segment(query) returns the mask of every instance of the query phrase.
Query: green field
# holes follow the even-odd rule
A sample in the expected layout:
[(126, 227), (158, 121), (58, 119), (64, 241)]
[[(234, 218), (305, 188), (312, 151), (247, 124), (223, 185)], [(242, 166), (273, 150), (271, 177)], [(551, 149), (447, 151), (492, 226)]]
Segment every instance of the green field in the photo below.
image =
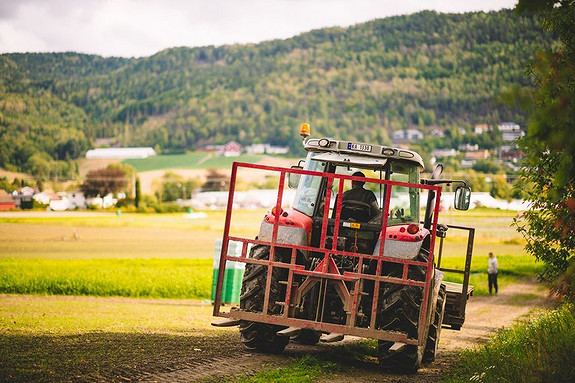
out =
[(230, 169), (233, 162), (240, 162), (255, 163), (263, 159), (265, 155), (241, 155), (237, 157), (233, 157), (215, 156), (211, 154), (202, 152), (198, 153), (192, 153), (165, 155), (159, 155), (142, 159), (130, 159), (123, 162), (133, 166), (138, 172), (142, 172), (155, 170), (174, 169), (208, 169), (212, 168), (221, 169)]
[[(81, 295), (187, 299), (208, 299), (211, 295), (212, 262), (215, 242), (222, 237), (225, 215), (224, 211), (208, 211), (205, 219), (190, 219), (181, 214), (131, 214), (99, 216), (81, 215), (66, 217), (52, 217), (48, 214), (39, 218), (25, 217), (0, 218), (0, 293)], [(473, 211), (444, 214), (441, 221), (450, 224), (475, 225), (476, 231), (471, 280), (477, 295), (486, 294), (486, 275), (487, 255), (491, 250), (498, 256), (500, 267), (500, 283), (502, 287), (518, 278), (531, 276), (537, 273), (539, 266), (532, 258), (524, 255), (522, 238), (509, 226), (515, 212)], [(443, 248), (442, 267), (463, 269), (466, 246), (466, 233), (450, 229)], [(233, 210), (231, 234), (248, 238), (255, 238), (264, 210)], [(447, 274), (446, 280), (458, 281), (459, 275)]]

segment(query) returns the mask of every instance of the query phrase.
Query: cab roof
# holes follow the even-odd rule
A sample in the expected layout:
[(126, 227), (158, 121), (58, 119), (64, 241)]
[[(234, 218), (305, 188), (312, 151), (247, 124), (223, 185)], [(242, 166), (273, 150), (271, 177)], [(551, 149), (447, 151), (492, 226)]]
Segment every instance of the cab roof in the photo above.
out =
[(315, 160), (320, 160), (370, 169), (374, 169), (381, 168), (388, 161), (399, 161), (411, 163), (420, 167), (420, 172), (424, 171), (424, 165), (421, 157), (418, 153), (409, 150), (365, 143), (338, 140), (330, 138), (312, 138), (304, 142), (304, 148), (310, 152), (317, 152), (321, 154), (315, 156)]

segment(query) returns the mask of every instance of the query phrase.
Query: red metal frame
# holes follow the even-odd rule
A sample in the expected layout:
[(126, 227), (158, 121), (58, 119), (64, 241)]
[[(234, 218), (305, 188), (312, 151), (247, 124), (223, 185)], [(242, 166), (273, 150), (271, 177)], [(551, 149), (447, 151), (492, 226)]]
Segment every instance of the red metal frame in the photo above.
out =
[[(425, 282), (411, 280), (407, 278), (409, 265), (425, 266), (427, 271), (433, 267), (436, 230), (440, 202), (441, 190), (439, 186), (423, 185), (374, 179), (367, 179), (372, 183), (382, 184), (386, 188), (382, 229), (379, 237), (380, 241), (379, 255), (348, 252), (337, 249), (342, 198), (337, 198), (333, 239), (331, 248), (325, 248), (332, 187), (335, 179), (340, 179), (338, 194), (343, 195), (344, 181), (365, 180), (361, 177), (357, 177), (328, 173), (233, 162), (225, 225), (224, 229), (213, 315), (258, 322), (312, 329), (320, 331), (352, 335), (391, 341), (399, 341), (409, 344), (417, 344), (425, 341), (425, 323), (432, 286), (431, 273), (426, 271)], [(279, 173), (279, 182), (276, 203), (276, 212), (281, 208), (285, 178), (288, 173), (317, 176), (327, 178), (327, 183), (320, 246), (316, 247), (277, 243), (279, 220), (274, 220), (271, 242), (244, 238), (230, 235), (230, 227), (233, 211), (233, 202), (238, 168), (258, 169), (264, 171)], [(417, 188), (436, 192), (436, 196), (431, 234), (429, 257), (427, 262), (384, 257), (384, 251), (391, 192), (393, 186)], [(423, 294), (417, 339), (408, 338), (406, 334), (375, 329), (376, 315), (371, 315), (371, 322), (368, 328), (355, 326), (357, 315), (358, 303), (363, 280), (373, 280), (375, 285), (372, 309), (373, 313), (377, 312), (379, 285), (383, 282), (423, 287)], [(232, 308), (227, 312), (221, 311), (221, 295), (225, 266), (228, 261), (258, 264), (267, 266), (267, 276), (262, 313), (242, 311), (237, 308)], [(298, 295), (298, 289), (293, 286), (294, 274), (308, 277), (299, 287), (300, 293), (305, 289), (304, 285), (324, 280), (329, 280), (336, 284), (336, 290), (349, 314), (345, 325), (293, 318), (289, 316), (289, 309), (294, 293)], [(273, 266), (288, 269), (288, 276), (283, 314), (280, 316), (267, 314), (272, 270)], [(324, 258), (315, 270), (304, 270), (304, 266), (296, 264), (297, 251), (323, 253)], [(340, 274), (330, 255), (341, 255), (359, 258), (359, 272), (346, 272)], [(248, 244), (262, 244), (270, 247), (270, 255), (268, 260), (260, 260), (247, 257)], [(403, 273), (401, 278), (382, 276), (383, 261), (403, 264)], [(292, 249), (290, 263), (273, 261), (276, 247)], [(375, 275), (361, 273), (363, 261), (367, 259), (377, 260), (377, 270)], [(227, 255), (229, 240), (243, 243), (240, 257)], [(353, 283), (353, 290), (349, 291), (344, 281)]]

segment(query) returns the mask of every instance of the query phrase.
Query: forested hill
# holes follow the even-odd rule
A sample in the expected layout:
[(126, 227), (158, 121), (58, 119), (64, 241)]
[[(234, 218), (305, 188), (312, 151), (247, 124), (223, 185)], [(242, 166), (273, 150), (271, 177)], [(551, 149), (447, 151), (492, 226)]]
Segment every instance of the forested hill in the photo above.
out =
[(41, 54), (0, 54), (0, 166), (31, 171), (44, 161), (74, 159), (87, 149), (96, 138), (113, 137), (120, 144), (153, 146), (163, 151), (178, 151), (234, 139), (241, 143), (266, 142), (299, 146), (296, 128), (303, 120), (311, 123), (314, 134), (387, 142), (390, 131), (411, 127), (426, 131), (510, 120), (525, 123), (525, 114), (494, 102), (501, 91), (511, 86), (526, 84), (525, 67), (536, 50), (550, 46), (553, 38), (541, 31), (537, 19), (527, 16), (517, 17), (510, 11), (486, 13), (444, 14), (430, 12), (380, 19), (346, 28), (330, 28), (311, 31), (286, 40), (277, 40), (256, 44), (169, 49), (142, 59), (105, 58), (73, 53)]

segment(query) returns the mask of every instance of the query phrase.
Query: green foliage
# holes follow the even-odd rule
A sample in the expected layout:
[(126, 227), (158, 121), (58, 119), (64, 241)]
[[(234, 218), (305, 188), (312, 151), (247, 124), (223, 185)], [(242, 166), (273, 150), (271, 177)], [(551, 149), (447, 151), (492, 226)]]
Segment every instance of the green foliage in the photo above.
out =
[(503, 168), (501, 165), (497, 164), (491, 160), (478, 160), (472, 167), (474, 171), (490, 174), (505, 173)]
[(537, 319), (515, 326), (510, 329), (500, 331), (487, 345), (478, 350), (465, 350), (462, 355), (462, 361), (458, 364), (445, 382), (481, 382), (485, 383), (496, 382), (575, 382), (575, 365), (572, 360), (575, 350), (575, 318), (571, 307), (565, 306), (557, 310), (546, 313)]
[(125, 189), (128, 184), (128, 179), (125, 170), (120, 166), (112, 164), (105, 168), (90, 171), (86, 176), (86, 179), (81, 187), (87, 197), (105, 196), (111, 193), (117, 193)]
[(168, 202), (175, 201), (179, 199), (183, 199), (186, 200), (190, 198), (193, 191), (199, 187), (200, 183), (197, 179), (193, 179), (189, 178), (185, 180), (182, 176), (172, 172), (167, 172), (162, 176), (161, 191), (158, 196), (159, 200), (162, 202)]
[(24, 259), (0, 258), (0, 293), (19, 294), (79, 295), (102, 296), (116, 296), (140, 298), (168, 298), (209, 299), (211, 290), (212, 260), (208, 259), (89, 259), (84, 260), (76, 259), (61, 260), (45, 259)]
[(241, 383), (257, 383), (280, 382), (290, 383), (311, 382), (320, 377), (325, 377), (327, 374), (339, 371), (339, 367), (336, 363), (319, 359), (312, 356), (305, 356), (293, 361), (286, 367), (269, 370), (260, 372), (253, 376), (238, 377), (234, 382)]
[(571, 2), (539, 1), (519, 1), (518, 10), (535, 10), (541, 16), (543, 27), (557, 34), (560, 43), (551, 50), (537, 52), (535, 64), (528, 70), (536, 86), (519, 100), (531, 111), (529, 119), (527, 136), (520, 141), (520, 146), (527, 155), (521, 174), (523, 183), (530, 186), (526, 197), (532, 201), (530, 210), (524, 213), (522, 220), (518, 220), (514, 223), (527, 240), (526, 251), (545, 263), (545, 269), (541, 276), (544, 280), (552, 282), (561, 279), (555, 291), (575, 300), (575, 268), (569, 268), (570, 263), (575, 262), (575, 168), (573, 160), (575, 156), (575, 93), (575, 4)]
[[(519, 108), (510, 108), (494, 102), (500, 92), (513, 84), (528, 85), (522, 72), (531, 51), (550, 47), (553, 38), (542, 31), (533, 16), (513, 17), (509, 10), (488, 13), (442, 14), (428, 11), (406, 16), (391, 17), (349, 27), (316, 30), (288, 39), (249, 45), (169, 49), (142, 59), (104, 58), (73, 53), (45, 54), (0, 54), (0, 138), (0, 166), (12, 165), (22, 169), (32, 154), (42, 150), (56, 160), (75, 157), (87, 148), (86, 141), (109, 136), (118, 144), (151, 146), (161, 151), (175, 152), (195, 149), (209, 143), (223, 143), (234, 138), (242, 144), (265, 142), (290, 146), (295, 155), (302, 150), (296, 128), (303, 121), (311, 122), (314, 135), (346, 137), (355, 140), (388, 143), (391, 131), (412, 127), (423, 129), (427, 133), (436, 128), (456, 131), (460, 125), (468, 130), (476, 123), (494, 124), (507, 120), (525, 124), (527, 114)], [(451, 134), (440, 144), (454, 146), (463, 142), (476, 142), (485, 148), (495, 147), (500, 139), (494, 132), (479, 136)], [(52, 131), (64, 131), (70, 134), (56, 136)]]

